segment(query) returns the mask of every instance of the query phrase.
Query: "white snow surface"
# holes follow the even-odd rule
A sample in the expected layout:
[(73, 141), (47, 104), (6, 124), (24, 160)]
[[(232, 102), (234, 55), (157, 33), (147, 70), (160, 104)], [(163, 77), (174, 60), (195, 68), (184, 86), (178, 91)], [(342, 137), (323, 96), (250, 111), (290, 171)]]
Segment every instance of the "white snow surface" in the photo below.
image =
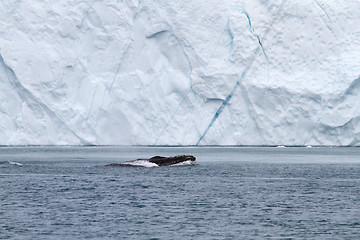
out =
[(302, 1), (278, 0), (271, 1), (255, 0), (208, 0), (159, 1), (137, 0), (82, 1), (78, 0), (16, 0), (0, 2), (0, 145), (52, 144), (57, 145), (109, 144), (132, 145), (302, 145), (360, 145), (360, 0), (306, 0)]

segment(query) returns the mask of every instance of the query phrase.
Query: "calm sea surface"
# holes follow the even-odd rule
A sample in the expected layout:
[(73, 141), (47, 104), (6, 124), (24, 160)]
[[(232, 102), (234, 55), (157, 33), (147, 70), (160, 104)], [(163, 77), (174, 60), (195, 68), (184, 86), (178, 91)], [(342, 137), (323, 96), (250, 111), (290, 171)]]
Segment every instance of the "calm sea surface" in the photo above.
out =
[[(221, 147), (207, 148), (97, 147), (0, 147), (0, 239), (270, 239), (360, 239), (360, 148), (229, 148)], [(102, 167), (106, 164), (160, 155), (168, 156), (179, 154), (191, 154), (197, 157), (197, 165), (146, 168), (124, 167)]]

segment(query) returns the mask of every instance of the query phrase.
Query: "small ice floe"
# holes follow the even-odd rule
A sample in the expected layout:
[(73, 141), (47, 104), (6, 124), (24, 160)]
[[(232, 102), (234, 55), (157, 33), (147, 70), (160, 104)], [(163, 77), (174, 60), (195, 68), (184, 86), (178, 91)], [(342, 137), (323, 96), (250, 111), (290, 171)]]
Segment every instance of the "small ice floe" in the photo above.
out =
[(283, 145), (279, 145), (279, 146), (276, 147), (278, 148), (285, 148), (287, 147)]
[(18, 166), (22, 166), (24, 165), (18, 162), (16, 162), (8, 161), (9, 164)]
[(311, 145), (307, 145), (306, 148), (312, 148), (312, 146)]

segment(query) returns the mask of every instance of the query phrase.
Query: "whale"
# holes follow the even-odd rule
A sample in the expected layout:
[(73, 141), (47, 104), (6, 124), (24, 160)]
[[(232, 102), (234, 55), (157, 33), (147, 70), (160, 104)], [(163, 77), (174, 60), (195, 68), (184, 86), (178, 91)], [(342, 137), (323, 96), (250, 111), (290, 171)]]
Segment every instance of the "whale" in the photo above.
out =
[(160, 156), (155, 156), (148, 159), (138, 159), (121, 163), (112, 163), (104, 166), (113, 167), (121, 167), (128, 166), (137, 167), (141, 166), (145, 167), (164, 166), (168, 166), (180, 164), (185, 163), (194, 164), (197, 158), (191, 155), (179, 155), (177, 156), (172, 156), (168, 157)]

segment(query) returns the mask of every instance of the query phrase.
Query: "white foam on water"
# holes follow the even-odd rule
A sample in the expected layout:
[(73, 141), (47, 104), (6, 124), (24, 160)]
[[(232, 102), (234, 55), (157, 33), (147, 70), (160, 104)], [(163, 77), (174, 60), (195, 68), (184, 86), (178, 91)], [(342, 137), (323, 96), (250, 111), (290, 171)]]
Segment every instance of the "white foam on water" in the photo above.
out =
[(16, 162), (8, 161), (9, 164), (18, 166), (22, 166), (24, 165), (18, 162)]
[(158, 165), (154, 163), (150, 162), (146, 160), (136, 160), (134, 161), (124, 162), (123, 165), (135, 166), (144, 167), (158, 167)]
[(187, 161), (181, 162), (170, 166), (178, 166), (189, 165), (193, 165), (197, 163), (194, 161), (189, 160)]

